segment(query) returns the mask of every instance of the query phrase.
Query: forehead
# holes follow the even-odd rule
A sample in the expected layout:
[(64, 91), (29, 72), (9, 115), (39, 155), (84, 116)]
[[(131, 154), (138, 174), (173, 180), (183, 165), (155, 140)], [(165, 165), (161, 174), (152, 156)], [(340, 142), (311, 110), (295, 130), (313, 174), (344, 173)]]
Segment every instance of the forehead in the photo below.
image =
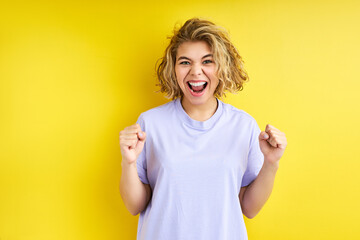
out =
[(203, 41), (198, 41), (194, 42), (185, 42), (180, 45), (177, 50), (177, 56), (184, 55), (189, 55), (194, 56), (201, 55), (201, 57), (205, 54), (211, 53), (211, 48), (209, 44), (207, 42)]

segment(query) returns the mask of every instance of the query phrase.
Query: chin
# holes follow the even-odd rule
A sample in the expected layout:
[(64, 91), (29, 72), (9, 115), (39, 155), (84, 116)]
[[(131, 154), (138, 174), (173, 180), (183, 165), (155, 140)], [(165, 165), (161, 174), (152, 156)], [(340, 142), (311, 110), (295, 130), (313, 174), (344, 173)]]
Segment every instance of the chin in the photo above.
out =
[(185, 97), (189, 103), (190, 102), (193, 105), (201, 105), (207, 103), (210, 99), (212, 97), (208, 96), (203, 96), (199, 97), (187, 96), (184, 95), (184, 99)]

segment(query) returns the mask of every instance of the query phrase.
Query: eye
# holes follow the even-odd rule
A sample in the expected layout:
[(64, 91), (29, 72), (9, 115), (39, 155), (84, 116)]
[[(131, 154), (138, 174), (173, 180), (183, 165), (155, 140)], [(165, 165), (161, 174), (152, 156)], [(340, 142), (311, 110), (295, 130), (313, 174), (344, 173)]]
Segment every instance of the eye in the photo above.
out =
[(214, 61), (210, 60), (205, 60), (204, 63), (212, 63)]
[(186, 64), (190, 62), (187, 61), (182, 61), (184, 62), (180, 62), (179, 64), (186, 65), (188, 65)]

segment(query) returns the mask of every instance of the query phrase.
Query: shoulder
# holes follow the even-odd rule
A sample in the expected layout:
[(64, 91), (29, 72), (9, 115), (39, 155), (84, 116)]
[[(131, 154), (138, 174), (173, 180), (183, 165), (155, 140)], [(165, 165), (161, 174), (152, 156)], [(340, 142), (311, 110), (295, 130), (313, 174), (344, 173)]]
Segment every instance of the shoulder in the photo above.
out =
[(241, 126), (242, 131), (244, 129), (248, 132), (250, 136), (258, 136), (261, 131), (261, 130), (257, 122), (253, 116), (247, 112), (241, 109), (235, 107), (229, 104), (224, 103), (223, 107), (224, 105), (225, 112), (227, 116), (227, 120), (229, 124), (237, 126)]
[(246, 121), (247, 122), (252, 123), (256, 122), (255, 118), (247, 112), (234, 106), (233, 105), (222, 102), (224, 111), (225, 112), (229, 119), (236, 120)]
[(175, 107), (175, 100), (173, 100), (171, 101), (158, 106), (145, 111), (140, 114), (139, 119), (139, 120), (146, 121), (150, 121), (155, 120), (162, 119), (165, 117), (166, 117), (174, 111)]

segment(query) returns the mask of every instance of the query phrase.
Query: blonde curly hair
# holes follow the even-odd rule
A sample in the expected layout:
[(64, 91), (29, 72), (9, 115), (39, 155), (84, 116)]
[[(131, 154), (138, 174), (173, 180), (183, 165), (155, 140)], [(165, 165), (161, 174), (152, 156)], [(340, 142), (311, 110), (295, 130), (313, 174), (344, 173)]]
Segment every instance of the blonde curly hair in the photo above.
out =
[(243, 83), (250, 80), (244, 68), (242, 59), (234, 45), (230, 41), (229, 33), (223, 27), (215, 25), (214, 23), (205, 19), (193, 18), (188, 20), (179, 29), (175, 26), (173, 31), (173, 35), (166, 38), (171, 39), (170, 43), (166, 48), (164, 56), (157, 61), (156, 66), (160, 59), (161, 63), (155, 67), (159, 83), (155, 86), (159, 86), (162, 93), (166, 93), (166, 98), (173, 99), (184, 96), (177, 82), (175, 71), (175, 67), (177, 51), (180, 45), (185, 42), (205, 41), (210, 47), (213, 53), (213, 58), (215, 62), (217, 71), (217, 75), (219, 79), (219, 83), (214, 93), (214, 97), (221, 97), (226, 96), (225, 91), (228, 91), (232, 93), (243, 90)]

